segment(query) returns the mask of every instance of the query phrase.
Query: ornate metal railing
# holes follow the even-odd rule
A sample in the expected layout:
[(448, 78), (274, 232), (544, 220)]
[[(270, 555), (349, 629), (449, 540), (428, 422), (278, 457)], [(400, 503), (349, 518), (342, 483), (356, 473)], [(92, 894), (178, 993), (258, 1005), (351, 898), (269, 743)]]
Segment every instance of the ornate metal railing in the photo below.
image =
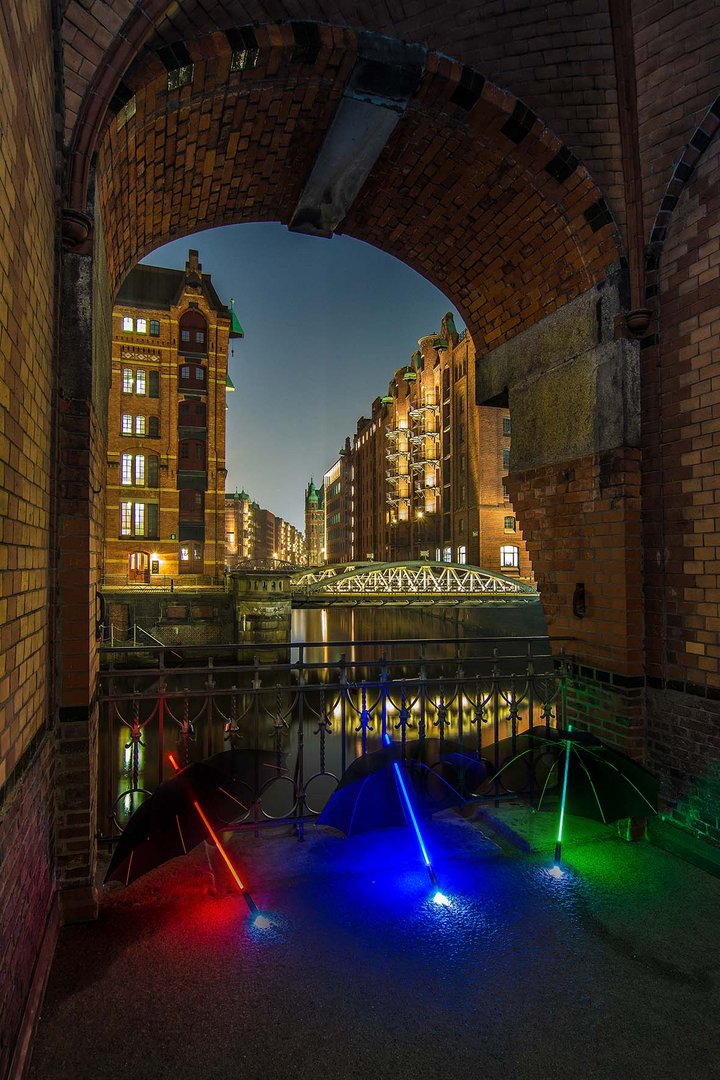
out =
[(102, 648), (103, 666), (100, 679), (99, 814), (101, 840), (117, 836), (136, 807), (172, 772), (168, 753), (185, 765), (230, 748), (273, 751), (279, 767), (261, 779), (233, 828), (294, 823), (301, 836), (303, 824), (318, 815), (351, 760), (381, 747), (383, 732), (405, 747), (411, 740), (435, 739), (439, 754), (445, 745), (485, 760), (489, 777), (477, 797), (494, 799), (521, 791), (532, 793), (536, 783), (532, 763), (501, 772), (502, 765), (516, 754), (518, 738), (535, 727), (562, 726), (565, 684), (572, 664), (564, 655), (551, 656), (547, 638), (464, 638), (217, 647), (212, 660), (195, 647)]

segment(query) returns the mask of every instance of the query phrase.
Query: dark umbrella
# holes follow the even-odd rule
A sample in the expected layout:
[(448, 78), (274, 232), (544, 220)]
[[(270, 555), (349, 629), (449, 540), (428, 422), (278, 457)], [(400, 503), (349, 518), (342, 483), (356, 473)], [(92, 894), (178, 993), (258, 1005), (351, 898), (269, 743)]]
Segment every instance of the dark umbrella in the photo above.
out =
[[(407, 808), (397, 781), (397, 773), (393, 766), (397, 764), (416, 813), (422, 817), (464, 803), (463, 797), (437, 771), (422, 762), (403, 755), (402, 744), (395, 743), (355, 759), (345, 772), (336, 789), (319, 816), (318, 822), (335, 828), (349, 836), (357, 833), (409, 824)], [(414, 746), (406, 744), (405, 753), (412, 752)]]
[(659, 779), (633, 759), (588, 732), (575, 731), (569, 725), (566, 729), (546, 729), (542, 732), (535, 732), (529, 737), (530, 747), (507, 762), (503, 769), (526, 755), (534, 753), (536, 747), (557, 749), (558, 754), (547, 775), (538, 804), (539, 809), (554, 774), (562, 782), (560, 819), (554, 861), (560, 861), (564, 811), (596, 820), (606, 824), (625, 818), (657, 813)]
[[(231, 802), (222, 802), (218, 807), (220, 820), (229, 822), (238, 818), (240, 810), (247, 811), (260, 797), (269, 784), (278, 777), (286, 774), (285, 761), (287, 756), (283, 753), (252, 748), (238, 748), (221, 752), (207, 759), (206, 764), (220, 773), (226, 786), (231, 794)], [(222, 816), (227, 810), (232, 815), (227, 819)]]
[[(283, 769), (281, 755), (253, 749), (225, 751), (204, 762), (195, 763), (178, 772), (176, 776), (160, 785), (149, 799), (140, 806), (130, 819), (116, 848), (105, 876), (105, 881), (118, 880), (127, 884), (164, 862), (187, 853), (203, 841), (210, 841), (216, 846), (252, 912), (257, 915), (257, 907), (239, 876), (217, 834), (222, 827), (242, 814), (261, 792), (267, 768), (271, 778)], [(169, 755), (173, 766), (177, 768), (174, 757)]]
[(483, 758), (479, 752), (471, 749), (458, 740), (432, 737), (421, 740), (410, 740), (405, 743), (403, 754), (405, 758), (421, 762), (430, 768), (459, 794), (465, 800), (475, 797), (486, 784), (493, 771), (491, 764)]
[[(402, 756), (407, 747), (389, 742), (382, 749), (356, 759), (345, 772), (338, 786), (318, 818), (318, 822), (336, 828), (349, 836), (354, 833), (406, 824), (412, 828), (432, 884), (437, 888), (437, 878), (417, 819), (454, 805), (463, 805), (464, 799), (445, 780), (425, 764)], [(448, 904), (446, 897), (437, 889), (433, 899), (437, 904)]]

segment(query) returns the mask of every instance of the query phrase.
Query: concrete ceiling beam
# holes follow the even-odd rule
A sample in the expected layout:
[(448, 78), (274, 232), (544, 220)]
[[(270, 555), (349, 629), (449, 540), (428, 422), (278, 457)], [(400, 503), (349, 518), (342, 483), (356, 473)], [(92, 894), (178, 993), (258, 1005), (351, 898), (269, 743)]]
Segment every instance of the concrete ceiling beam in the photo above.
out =
[(358, 58), (289, 225), (289, 230), (317, 236), (331, 237), (350, 209), (400, 118), (418, 89), (425, 68), (426, 50), (421, 46), (411, 45), (368, 33), (359, 35)]

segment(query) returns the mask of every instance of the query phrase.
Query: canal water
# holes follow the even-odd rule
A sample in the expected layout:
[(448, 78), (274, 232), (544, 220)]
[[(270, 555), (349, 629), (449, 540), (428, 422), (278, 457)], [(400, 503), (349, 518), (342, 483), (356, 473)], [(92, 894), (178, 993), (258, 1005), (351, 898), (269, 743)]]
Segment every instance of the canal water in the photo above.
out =
[[(134, 809), (171, 771), (165, 759), (172, 750), (182, 763), (203, 759), (228, 748), (278, 750), (286, 770), (262, 795), (262, 817), (282, 817), (292, 812), (298, 781), (305, 791), (306, 811), (319, 812), (346, 766), (363, 751), (378, 748), (383, 711), (394, 739), (400, 739), (399, 717), (405, 709), (407, 739), (438, 738), (440, 723), (447, 738), (462, 738), (485, 755), (485, 747), (498, 740), (507, 740), (512, 732), (513, 694), (520, 699), (513, 724), (522, 731), (530, 714), (540, 723), (544, 673), (552, 671), (546, 625), (539, 601), (435, 608), (361, 607), (294, 610), (289, 644), (253, 673), (223, 670), (223, 657), (215, 658), (212, 667), (166, 674), (162, 721), (157, 706), (158, 673), (148, 672), (130, 686), (118, 675), (114, 692), (139, 691), (138, 699), (105, 706), (101, 733), (100, 800), (110, 833), (123, 826)], [(538, 683), (529, 690), (525, 676), (529, 649)], [(386, 693), (377, 685), (383, 665), (392, 684)], [(242, 662), (249, 663), (253, 654), (243, 647)], [(141, 725), (132, 735), (133, 718)]]

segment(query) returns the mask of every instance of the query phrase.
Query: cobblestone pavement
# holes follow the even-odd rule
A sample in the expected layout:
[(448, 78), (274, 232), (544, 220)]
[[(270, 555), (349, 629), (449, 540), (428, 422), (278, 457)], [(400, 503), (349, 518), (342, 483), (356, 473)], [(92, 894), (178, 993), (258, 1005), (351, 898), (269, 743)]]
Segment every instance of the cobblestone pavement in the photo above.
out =
[(449, 908), (437, 906), (409, 830), (389, 830), (348, 839), (311, 827), (303, 844), (276, 831), (235, 836), (231, 848), (271, 926), (262, 931), (252, 925), (245, 902), (232, 890), (215, 852), (203, 846), (125, 888), (106, 890), (99, 922), (62, 929), (29, 1072), (30, 1079), (183, 1078), (432, 1080), (477, 1077), (672, 1080), (687, 1076), (719, 1078), (720, 881), (645, 842), (628, 843), (612, 828), (570, 817), (565, 834), (566, 873), (557, 881), (550, 873), (555, 817), (510, 806), (497, 811), (504, 823), (528, 839), (534, 850), (523, 853), (479, 821), (469, 822), (449, 812), (428, 825), (427, 840)]

